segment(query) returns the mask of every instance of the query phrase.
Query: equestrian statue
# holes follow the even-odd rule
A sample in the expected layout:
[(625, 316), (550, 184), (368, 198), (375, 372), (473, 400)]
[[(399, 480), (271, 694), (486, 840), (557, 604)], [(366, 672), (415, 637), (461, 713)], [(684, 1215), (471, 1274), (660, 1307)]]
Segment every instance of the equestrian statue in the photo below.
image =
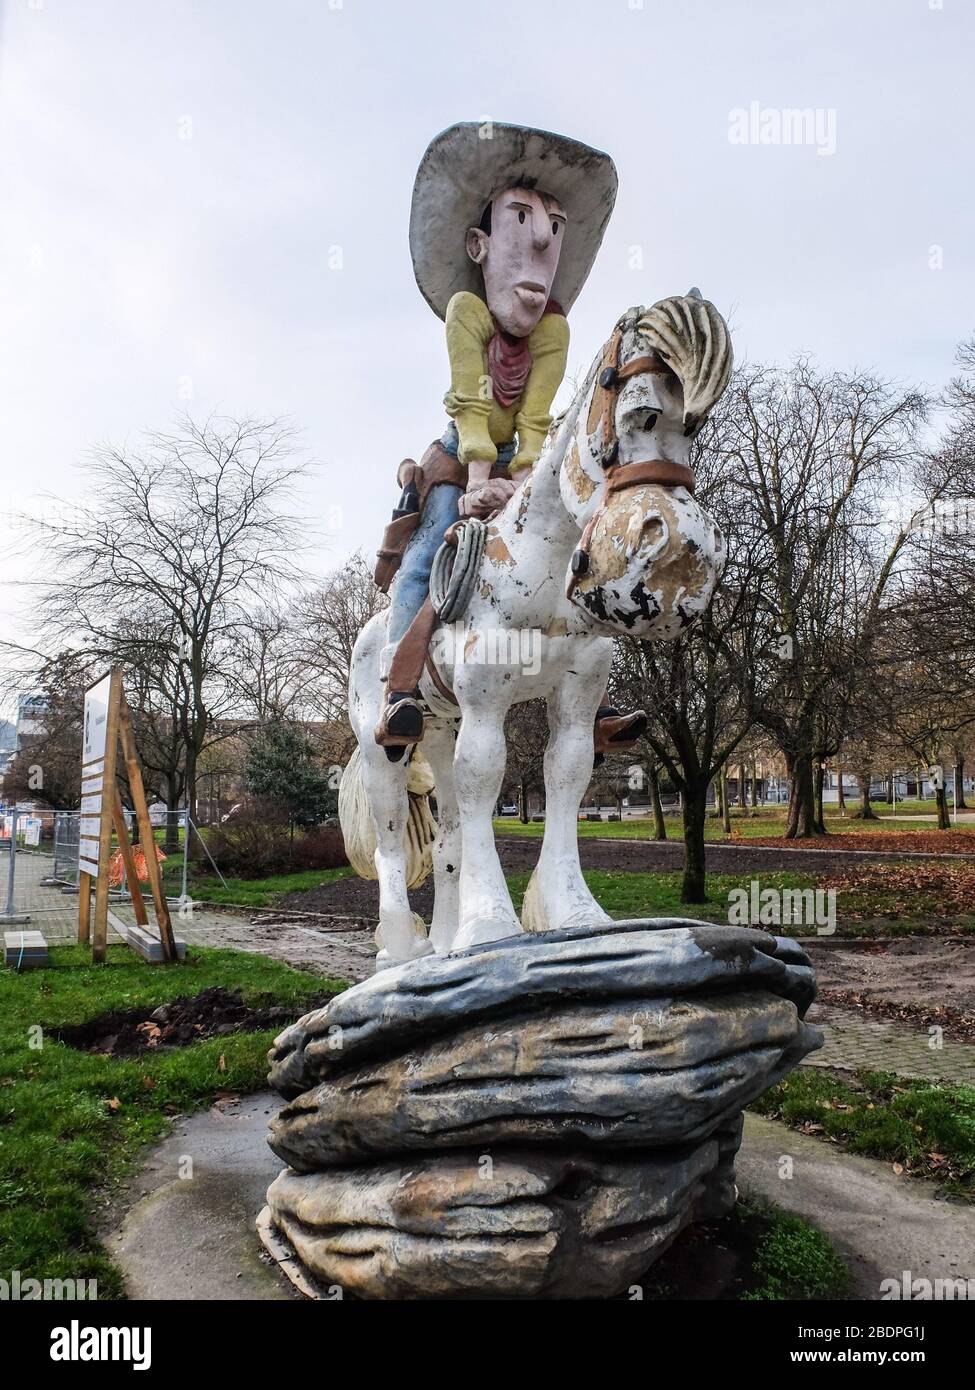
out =
[[(392, 602), (365, 626), (355, 646), (349, 689), (350, 720), (359, 746), (342, 779), (339, 810), (351, 862), (359, 874), (379, 880), (378, 968), (539, 931), (608, 922), (583, 880), (577, 848), (577, 815), (596, 757), (633, 744), (647, 729), (644, 711), (619, 713), (605, 695), (616, 635), (671, 640), (707, 607), (724, 566), (723, 537), (696, 500), (688, 459), (692, 441), (728, 384), (733, 357), (726, 323), (697, 289), (618, 316), (567, 408), (553, 424), (551, 406), (567, 369), (569, 311), (588, 277), (613, 208), (618, 178), (610, 156), (566, 137), (513, 125), (462, 123), (436, 136), (420, 163), (413, 194), (409, 240), (418, 287), (445, 325), (450, 372), (446, 430), (417, 463), (407, 459), (399, 467), (400, 500), (382, 543), (375, 578)], [(550, 734), (544, 760), (546, 816), (542, 847), (518, 921), (495, 849), (492, 818), (506, 766), (505, 717), (512, 705), (541, 697), (547, 704)], [(436, 902), (429, 932), (409, 903), (409, 892), (433, 869)]]

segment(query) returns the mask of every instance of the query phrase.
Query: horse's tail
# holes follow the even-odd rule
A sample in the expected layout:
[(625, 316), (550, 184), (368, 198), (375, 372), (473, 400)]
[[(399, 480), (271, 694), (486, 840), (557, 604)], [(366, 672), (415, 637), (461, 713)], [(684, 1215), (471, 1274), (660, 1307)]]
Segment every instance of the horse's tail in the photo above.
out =
[[(359, 877), (374, 880), (378, 877), (374, 860), (377, 838), (363, 779), (361, 750), (357, 747), (343, 772), (338, 794), (338, 812), (349, 862)], [(434, 778), (429, 764), (417, 748), (409, 764), (407, 787), (409, 810), (405, 831), (406, 869), (407, 887), (412, 890), (423, 883), (432, 870), (432, 848), (437, 832), (437, 824), (430, 807), (430, 795), (434, 788)]]

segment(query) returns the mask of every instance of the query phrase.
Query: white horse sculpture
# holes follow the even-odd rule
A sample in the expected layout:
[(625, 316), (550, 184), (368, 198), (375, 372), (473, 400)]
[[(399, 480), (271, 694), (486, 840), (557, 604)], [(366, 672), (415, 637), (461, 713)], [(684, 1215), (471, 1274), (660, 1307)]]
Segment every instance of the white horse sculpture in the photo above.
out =
[[(379, 878), (378, 969), (435, 951), (441, 954), (519, 934), (610, 920), (585, 886), (576, 842), (578, 809), (593, 771), (593, 720), (609, 674), (615, 634), (667, 641), (706, 609), (724, 565), (722, 535), (693, 498), (693, 477), (686, 465), (692, 439), (729, 382), (732, 357), (727, 327), (715, 308), (694, 292), (624, 314), (549, 439), (529, 477), (489, 527), (477, 583), (465, 615), (437, 635), (435, 663), (456, 704), (425, 674), (419, 688), (430, 712), (421, 746), (436, 785), (437, 823), (432, 821), (425, 798), (431, 783), (421, 758), (392, 764), (373, 738), (384, 696), (381, 677), (387, 615), (378, 613), (364, 628), (354, 649), (349, 694), (350, 719), (360, 748), (343, 776), (339, 809), (351, 861), (362, 876)], [(546, 818), (540, 854), (518, 922), (495, 847), (492, 819), (506, 764), (504, 720), (511, 705), (540, 697), (547, 701), (550, 735), (544, 759)], [(424, 878), (432, 857), (436, 902), (430, 932), (410, 907), (408, 889)]]

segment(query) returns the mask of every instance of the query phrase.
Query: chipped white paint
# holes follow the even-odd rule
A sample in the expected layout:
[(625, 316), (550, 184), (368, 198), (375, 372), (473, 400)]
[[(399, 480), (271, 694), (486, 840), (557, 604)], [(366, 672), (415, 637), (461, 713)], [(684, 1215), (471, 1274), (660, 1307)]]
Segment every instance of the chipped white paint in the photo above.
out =
[[(373, 738), (384, 694), (380, 674), (385, 637), (385, 614), (374, 616), (355, 645), (350, 686), (350, 718), (361, 749), (361, 778), (376, 830), (375, 867), (380, 886), (379, 965), (394, 964), (431, 951), (447, 952), (521, 933), (494, 845), (492, 814), (500, 791), (506, 758), (503, 724), (510, 705), (542, 696), (547, 700), (550, 732), (544, 763), (547, 814), (543, 842), (524, 916), (526, 930), (556, 929), (608, 920), (583, 881), (577, 847), (577, 814), (591, 774), (593, 719), (611, 667), (613, 634), (657, 640), (671, 638), (705, 609), (723, 567), (723, 543), (717, 529), (686, 489), (644, 485), (618, 493), (593, 530), (590, 571), (567, 600), (570, 558), (598, 504), (605, 444), (592, 404), (601, 353), (531, 473), (492, 527), (474, 594), (466, 616), (438, 634), (435, 649), (441, 673), (456, 695), (458, 709), (447, 705), (424, 676), (420, 689), (432, 708), (422, 746), (434, 773), (438, 803), (438, 828), (432, 851), (436, 903), (428, 941), (418, 933), (407, 890), (408, 767), (390, 763)], [(645, 372), (626, 381), (615, 400), (620, 463), (663, 458), (686, 463), (692, 435), (726, 386), (731, 361), (726, 329), (716, 310), (693, 296), (623, 315), (620, 363), (657, 351), (675, 371), (688, 371), (694, 397), (686, 405), (679, 377)]]

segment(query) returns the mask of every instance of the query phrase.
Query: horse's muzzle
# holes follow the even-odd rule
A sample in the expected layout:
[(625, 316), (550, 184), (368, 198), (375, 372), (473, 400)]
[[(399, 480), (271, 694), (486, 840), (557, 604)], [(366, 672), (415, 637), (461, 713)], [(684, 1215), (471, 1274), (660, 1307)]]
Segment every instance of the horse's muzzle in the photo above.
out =
[(725, 557), (723, 537), (715, 524), (686, 489), (651, 485), (634, 488), (611, 498), (590, 535), (584, 574), (574, 570), (570, 601), (586, 612), (594, 627), (620, 635), (626, 634), (646, 640), (672, 640), (708, 607), (723, 570)]

